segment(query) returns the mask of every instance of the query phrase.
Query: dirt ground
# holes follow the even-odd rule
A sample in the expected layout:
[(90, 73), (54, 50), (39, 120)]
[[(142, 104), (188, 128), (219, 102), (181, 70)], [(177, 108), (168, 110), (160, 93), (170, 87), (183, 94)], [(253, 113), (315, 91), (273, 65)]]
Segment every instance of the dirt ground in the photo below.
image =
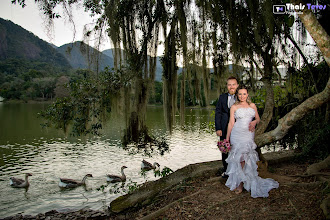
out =
[(75, 212), (65, 213), (60, 213), (53, 211), (35, 216), (21, 216), (19, 215), (6, 218), (11, 220), (16, 219), (112, 219), (116, 220), (123, 219), (159, 219), (163, 220), (170, 219), (191, 219), (195, 220), (200, 219), (263, 219), (325, 219), (320, 204), (329, 192), (329, 187), (325, 184), (317, 181), (312, 177), (298, 177), (303, 174), (309, 164), (300, 164), (291, 162), (269, 167), (267, 172), (259, 170), (260, 176), (264, 178), (271, 177), (280, 183), (279, 188), (271, 190), (268, 198), (252, 198), (249, 192), (245, 191), (238, 195), (228, 189), (225, 185), (225, 179), (215, 176), (203, 179), (193, 179), (184, 181), (172, 188), (161, 192), (153, 201), (150, 205), (132, 210), (125, 213), (116, 215), (97, 211), (87, 210), (80, 210)]
[(309, 164), (286, 163), (268, 168), (273, 172), (259, 171), (261, 177), (265, 178), (269, 177), (274, 179), (280, 183), (279, 188), (271, 190), (268, 198), (252, 198), (249, 192), (245, 191), (238, 195), (228, 189), (225, 185), (225, 179), (215, 176), (208, 179), (200, 179), (183, 182), (172, 189), (165, 191), (158, 195), (153, 204), (136, 211), (110, 218), (111, 219), (179, 219), (264, 219), (325, 219), (322, 211), (320, 207), (321, 201), (325, 198), (326, 192), (330, 190), (326, 185), (315, 181), (314, 177), (304, 178), (296, 176), (303, 174)]

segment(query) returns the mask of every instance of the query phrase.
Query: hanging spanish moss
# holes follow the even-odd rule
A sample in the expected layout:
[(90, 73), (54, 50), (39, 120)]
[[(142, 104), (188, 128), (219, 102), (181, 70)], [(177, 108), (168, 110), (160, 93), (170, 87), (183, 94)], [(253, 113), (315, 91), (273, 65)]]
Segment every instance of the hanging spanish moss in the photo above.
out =
[(163, 68), (163, 99), (165, 123), (166, 123), (167, 129), (171, 130), (174, 124), (175, 118), (175, 114), (177, 110), (177, 76), (176, 53), (176, 23), (174, 20), (171, 25), (170, 33), (166, 36), (165, 47), (165, 52), (164, 56), (162, 60)]
[[(108, 15), (109, 35), (114, 44), (118, 46), (122, 43), (125, 51), (124, 58), (129, 71), (134, 75), (130, 89), (125, 91), (124, 95), (126, 111), (126, 127), (122, 143), (126, 146), (131, 143), (136, 143), (139, 145), (153, 142), (153, 138), (149, 134), (145, 122), (149, 90), (152, 88), (153, 82), (155, 80), (156, 58), (159, 30), (159, 26), (163, 18), (164, 6), (163, 0), (155, 2), (146, 0), (144, 1), (114, 1), (110, 2), (106, 9), (106, 14)], [(115, 53), (116, 69), (121, 59), (118, 59), (118, 53), (115, 49)], [(143, 38), (139, 38), (142, 34)]]
[(186, 67), (188, 63), (188, 59), (187, 55), (188, 51), (187, 40), (187, 21), (185, 9), (185, 1), (175, 1), (176, 13), (178, 20), (180, 32), (180, 39), (182, 51), (183, 64), (183, 68), (181, 73), (180, 94), (180, 124), (182, 125), (184, 124), (185, 112), (185, 108), (186, 102), (185, 104), (186, 84), (186, 78), (187, 72), (185, 67)]

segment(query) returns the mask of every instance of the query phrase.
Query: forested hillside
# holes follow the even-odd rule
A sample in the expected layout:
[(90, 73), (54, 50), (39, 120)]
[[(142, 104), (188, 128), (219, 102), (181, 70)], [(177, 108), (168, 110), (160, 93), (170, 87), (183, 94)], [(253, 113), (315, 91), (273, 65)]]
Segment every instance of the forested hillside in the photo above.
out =
[(35, 35), (10, 21), (6, 20), (0, 18), (0, 95), (6, 99), (20, 99), (24, 100), (39, 99), (46, 100), (54, 97), (54, 90), (57, 78), (61, 75), (68, 75), (72, 71), (69, 63), (66, 58), (48, 43), (42, 40)]
[(0, 19), (0, 96), (8, 100), (13, 99), (26, 100), (46, 100), (63, 95), (63, 90), (56, 87), (63, 87), (63, 77), (66, 83), (73, 79), (81, 77), (94, 71), (102, 71), (106, 66), (113, 67), (113, 58), (107, 56), (93, 48), (81, 42), (76, 42), (64, 45), (58, 48), (56, 46), (42, 40), (30, 32), (8, 20)]
[(44, 62), (51, 64), (58, 67), (70, 67), (70, 65), (63, 55), (58, 52), (48, 43), (42, 40), (30, 32), (15, 24), (10, 21), (6, 20), (0, 18), (0, 60), (2, 61), (10, 59), (22, 59), (31, 61)]
[[(67, 82), (71, 79), (82, 77), (93, 72), (98, 72), (102, 71), (107, 67), (113, 68), (114, 64), (112, 48), (101, 52), (80, 41), (63, 45), (58, 47), (42, 40), (30, 32), (8, 20), (0, 19), (0, 96), (7, 100), (11, 99), (28, 100), (44, 100), (51, 99), (57, 96), (56, 92), (60, 90), (55, 85), (60, 82), (59, 77), (64, 76), (67, 78)], [(157, 57), (156, 72), (156, 81), (161, 81), (162, 73), (162, 67)]]

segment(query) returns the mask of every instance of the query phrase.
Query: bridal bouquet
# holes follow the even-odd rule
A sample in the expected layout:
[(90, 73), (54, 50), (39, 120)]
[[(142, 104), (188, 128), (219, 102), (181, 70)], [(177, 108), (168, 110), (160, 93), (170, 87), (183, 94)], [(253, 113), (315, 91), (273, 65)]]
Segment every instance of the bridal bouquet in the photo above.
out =
[(217, 145), (219, 149), (222, 153), (228, 153), (231, 149), (231, 145), (229, 141), (225, 139), (222, 141), (218, 141)]

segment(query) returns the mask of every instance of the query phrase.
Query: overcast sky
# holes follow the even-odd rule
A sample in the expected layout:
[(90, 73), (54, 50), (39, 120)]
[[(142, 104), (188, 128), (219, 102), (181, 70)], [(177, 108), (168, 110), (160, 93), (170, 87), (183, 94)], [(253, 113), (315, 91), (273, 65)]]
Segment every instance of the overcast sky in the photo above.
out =
[[(82, 7), (76, 6), (73, 7), (73, 19), (75, 24), (76, 30), (76, 34), (75, 39), (73, 33), (73, 27), (71, 23), (64, 16), (61, 18), (55, 20), (54, 25), (54, 32), (50, 34), (47, 30), (47, 26), (42, 18), (43, 14), (38, 10), (38, 6), (31, 0), (26, 1), (27, 6), (23, 8), (18, 4), (12, 4), (10, 0), (0, 0), (0, 17), (4, 19), (10, 20), (14, 23), (19, 25), (25, 29), (31, 32), (40, 38), (57, 46), (69, 43), (73, 41), (83, 40), (83, 31), (84, 25), (92, 22), (96, 18), (91, 18), (88, 13), (86, 13)], [(107, 39), (101, 49), (102, 50), (110, 48), (112, 47)], [(55, 10), (62, 15), (60, 7)]]
[[(27, 7), (23, 8), (17, 4), (11, 4), (11, 0), (0, 0), (0, 17), (4, 19), (10, 20), (14, 23), (19, 25), (25, 29), (31, 32), (40, 38), (57, 46), (60, 46), (64, 44), (70, 43), (74, 41), (79, 41), (83, 40), (83, 29), (85, 24), (89, 24), (93, 22), (96, 18), (91, 18), (88, 13), (86, 13), (81, 5), (79, 6), (76, 5), (72, 7), (73, 11), (73, 19), (75, 24), (76, 30), (76, 34), (75, 39), (73, 33), (73, 28), (72, 24), (64, 16), (58, 19), (55, 19), (54, 26), (54, 32), (50, 34), (46, 27), (43, 17), (42, 19), (43, 14), (38, 10), (38, 6), (34, 2), (34, 0), (26, 0)], [(103, 43), (100, 48), (101, 51), (107, 49), (112, 48), (110, 41), (106, 39)], [(163, 55), (164, 46), (159, 44), (158, 49), (158, 55)], [(56, 11), (63, 15), (61, 7), (57, 7)], [(311, 38), (308, 33), (308, 41), (314, 42)], [(89, 45), (93, 46), (93, 42), (90, 42)], [(311, 53), (315, 53), (314, 51)]]

